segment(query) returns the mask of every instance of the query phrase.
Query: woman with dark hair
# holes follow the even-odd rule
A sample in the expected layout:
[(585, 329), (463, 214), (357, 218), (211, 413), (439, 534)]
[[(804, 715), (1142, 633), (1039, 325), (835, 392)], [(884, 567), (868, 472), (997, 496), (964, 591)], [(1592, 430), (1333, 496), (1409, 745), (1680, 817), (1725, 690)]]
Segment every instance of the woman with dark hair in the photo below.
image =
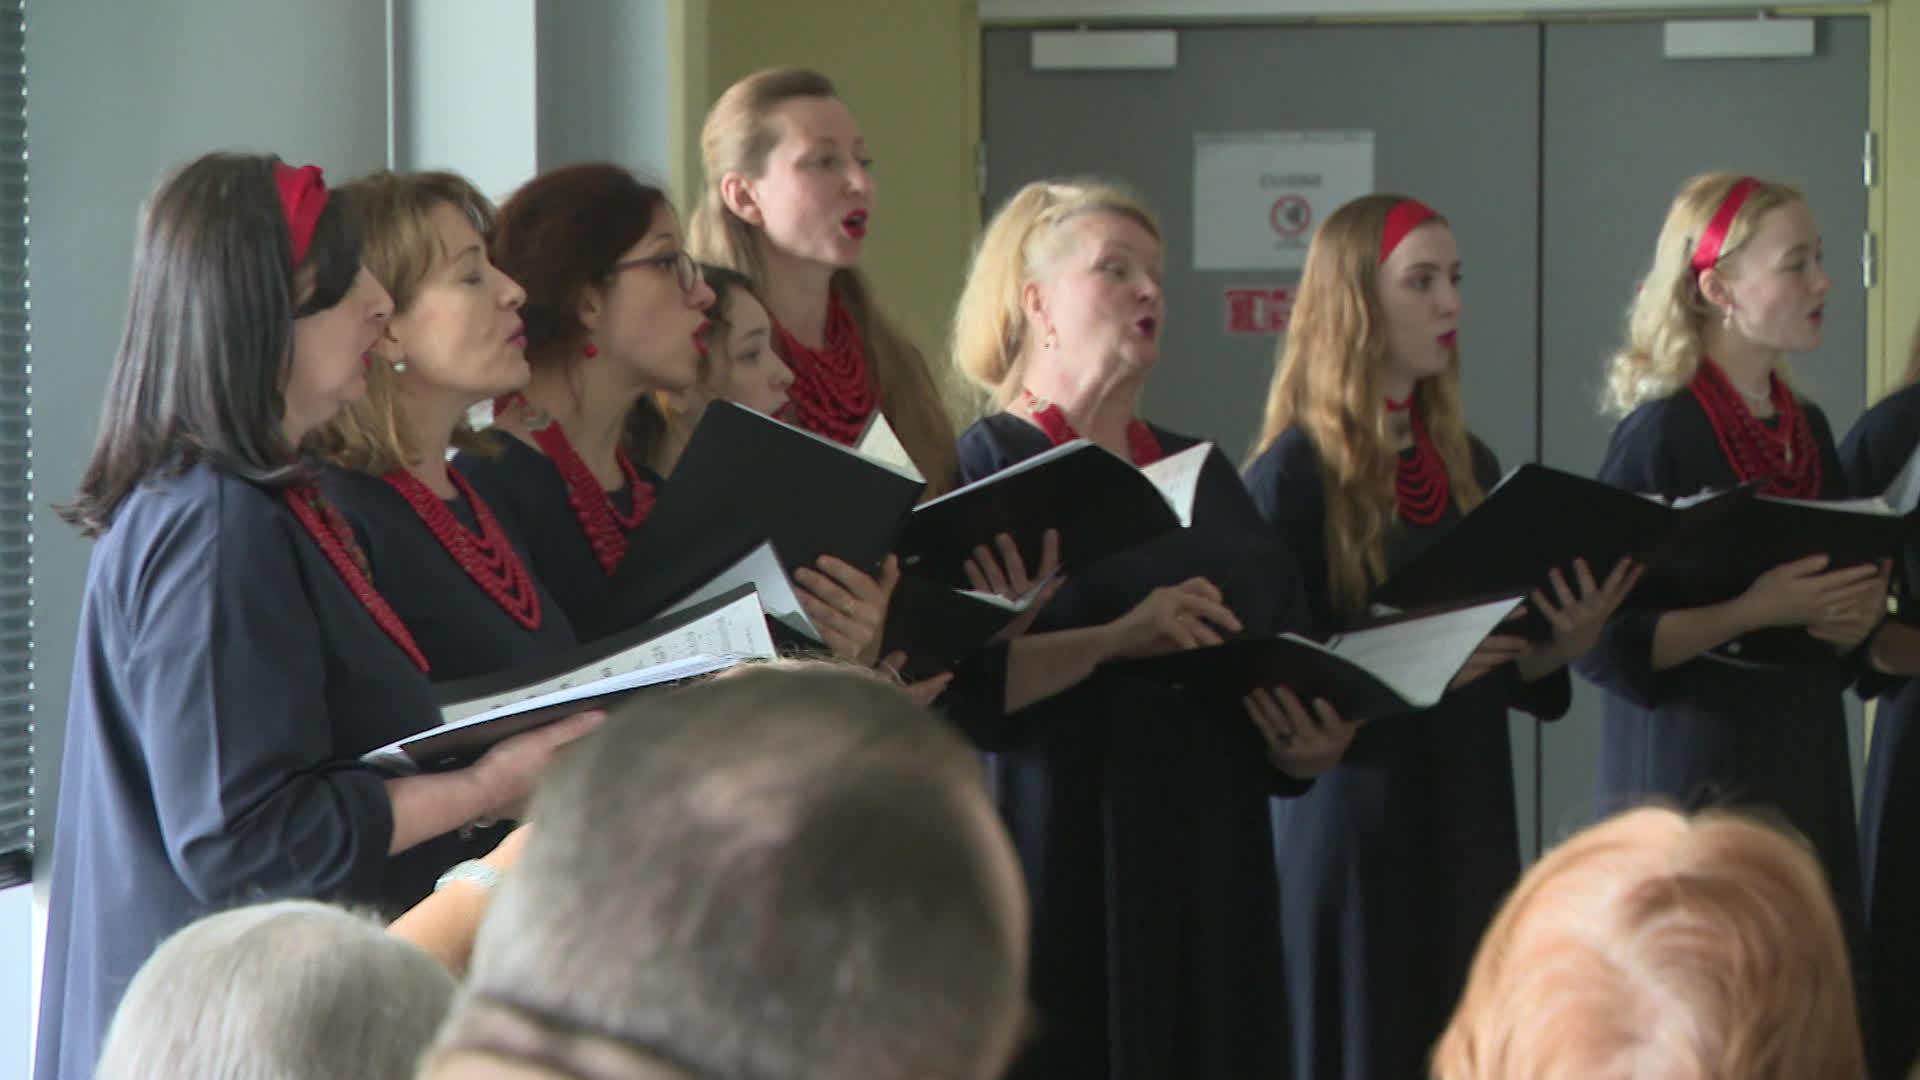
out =
[(702, 361), (697, 381), (685, 390), (663, 391), (639, 402), (629, 419), (628, 432), (633, 449), (660, 475), (669, 476), (709, 405), (724, 400), (781, 420), (793, 420), (790, 393), (794, 373), (770, 344), (770, 318), (748, 277), (725, 267), (701, 264), (701, 273), (716, 297), (706, 312), (710, 329), (703, 340)]
[(439, 722), (422, 655), (356, 561), (357, 547), (293, 448), (365, 388), (363, 359), (392, 310), (388, 294), (361, 269), (356, 235), (315, 167), (293, 169), (270, 157), (215, 154), (196, 160), (163, 183), (146, 208), (135, 253), (127, 324), (106, 392), (98, 440), (77, 496), (61, 514), (95, 540), (81, 613), (58, 814), (36, 1076), (44, 1080), (90, 1076), (106, 1026), (127, 983), (162, 939), (200, 916), (247, 901), (279, 897), (337, 898), (399, 912), (426, 894), (440, 871), (496, 842), (462, 828), (517, 805), (556, 750), (598, 721), (586, 715), (507, 741), (466, 770), (389, 780), (359, 765), (358, 755)]
[[(491, 246), (493, 263), (526, 290), (523, 317), (531, 379), (524, 390), (497, 403), (492, 455), (462, 452), (455, 463), (486, 501), (525, 535), (535, 576), (547, 587), (584, 642), (626, 629), (648, 613), (627, 611), (611, 582), (648, 515), (663, 479), (631, 459), (624, 441), (631, 411), (649, 394), (692, 387), (698, 377), (700, 340), (708, 329), (705, 313), (715, 298), (684, 246), (678, 216), (662, 191), (614, 164), (586, 163), (551, 171), (521, 186), (499, 209)], [(837, 559), (821, 557), (818, 572), (804, 567), (795, 575), (802, 603), (837, 655), (872, 662), (896, 570), (890, 560), (880, 581)]]

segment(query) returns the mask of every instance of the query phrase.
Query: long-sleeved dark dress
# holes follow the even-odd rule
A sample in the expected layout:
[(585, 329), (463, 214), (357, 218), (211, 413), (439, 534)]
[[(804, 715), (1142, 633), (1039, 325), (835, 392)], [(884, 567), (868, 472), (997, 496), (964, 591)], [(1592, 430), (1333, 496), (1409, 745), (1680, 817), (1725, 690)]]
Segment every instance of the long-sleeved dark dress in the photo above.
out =
[[(518, 557), (527, 562), (540, 609), (540, 622), (532, 630), (522, 626), (467, 573), (398, 491), (380, 477), (330, 466), (321, 473), (321, 488), (348, 519), (367, 558), (374, 585), (398, 614), (429, 661), (431, 681), (444, 682), (491, 674), (550, 656), (576, 643), (567, 613), (531, 571), (524, 542), (502, 523)], [(477, 529), (473, 509), (463, 498), (446, 502), (449, 512), (468, 530)]]
[[(1426, 711), (1364, 725), (1342, 759), (1302, 798), (1272, 802), (1272, 827), (1279, 868), (1281, 923), (1294, 1049), (1294, 1074), (1303, 1078), (1425, 1077), (1428, 1057), (1465, 985), (1474, 950), (1520, 868), (1508, 721), (1511, 706), (1550, 720), (1562, 716), (1570, 703), (1571, 683), (1564, 670), (1527, 685), (1509, 667), (1486, 675)], [(1330, 632), (1345, 623), (1332, 603), (1327, 554), (1325, 484), (1318, 452), (1309, 436), (1296, 429), (1284, 432), (1248, 469), (1245, 480), (1255, 503), (1297, 562), (1284, 570), (1304, 583), (1315, 628)], [(1389, 538), (1388, 570), (1397, 569), (1460, 518), (1451, 505), (1433, 525), (1402, 524)], [(1475, 474), (1484, 489), (1498, 480), (1499, 468), (1490, 451), (1474, 441)]]
[[(498, 450), (493, 455), (461, 452), (453, 463), (471, 482), (476, 491), (525, 549), (533, 573), (566, 615), (579, 642), (589, 642), (632, 627), (639, 617), (621, 600), (627, 595), (621, 581), (601, 567), (569, 498), (568, 487), (557, 466), (540, 451), (503, 431), (484, 432)], [(607, 495), (620, 514), (632, 512), (634, 493), (629, 485)], [(665, 481), (646, 466), (635, 464), (642, 481), (652, 485), (657, 496)], [(643, 520), (631, 530), (623, 530), (630, 544), (647, 523)]]
[[(1598, 809), (1603, 815), (1652, 798), (1687, 808), (1718, 805), (1769, 809), (1810, 839), (1829, 879), (1860, 973), (1866, 969), (1859, 951), (1864, 921), (1848, 745), (1842, 694), (1858, 674), (1853, 659), (1835, 654), (1789, 666), (1734, 663), (1744, 650), (1739, 640), (1662, 672), (1652, 670), (1653, 636), (1661, 611), (1626, 607), (1611, 619), (1598, 646), (1574, 666), (1605, 691)], [(1732, 486), (1739, 480), (1696, 396), (1684, 390), (1639, 407), (1616, 427), (1598, 479), (1631, 491), (1681, 497)], [(1826, 418), (1815, 404), (1800, 402), (1822, 457), (1822, 498), (1842, 497), (1849, 493)], [(1863, 982), (1862, 1015), (1869, 1015)]]
[[(1231, 1078), (1284, 1076), (1285, 1019), (1279, 1001), (1272, 867), (1265, 808), (1269, 794), (1305, 788), (1270, 765), (1256, 727), (1241, 710), (1201, 707), (1160, 686), (1104, 671), (1062, 693), (988, 722), (972, 709), (954, 715), (991, 754), (996, 797), (1024, 865), (1034, 913), (1031, 991), (1039, 1011), (1039, 1036), (1015, 1068), (1015, 1077)], [(1035, 633), (1103, 624), (1128, 612), (1154, 589), (1201, 575), (1214, 582), (1251, 633), (1298, 626), (1302, 614), (1297, 582), (1278, 572), (1272, 543), (1227, 460), (1215, 451), (1205, 468), (1192, 527), (1075, 572), (1035, 625)], [(1049, 448), (1047, 436), (1019, 418), (1000, 413), (976, 423), (959, 440), (961, 484), (990, 475)], [(1171, 455), (1197, 441), (1156, 429), (1162, 448)]]
[[(1871, 733), (1860, 812), (1859, 839), (1863, 868), (1871, 992), (1875, 1013), (1870, 1054), (1877, 1074), (1898, 1075), (1920, 1060), (1920, 679), (1891, 680), (1879, 697)], [(1920, 383), (1890, 394), (1860, 419), (1837, 452), (1851, 491), (1859, 496), (1885, 492), (1920, 445)], [(1920, 543), (1908, 543), (1896, 568), (1901, 622), (1920, 626)]]
[(439, 721), (428, 680), (374, 620), (278, 495), (203, 464), (178, 475), (154, 475), (127, 497), (92, 552), (76, 647), (55, 841), (36, 1075), (41, 1080), (80, 1080), (91, 1075), (102, 1038), (127, 983), (161, 940), (202, 915), (279, 896), (336, 899), (396, 913), (428, 894), (438, 873), (498, 841), (491, 832), (466, 840), (450, 834), (389, 858), (393, 821), (382, 777), (358, 764), (358, 755)]

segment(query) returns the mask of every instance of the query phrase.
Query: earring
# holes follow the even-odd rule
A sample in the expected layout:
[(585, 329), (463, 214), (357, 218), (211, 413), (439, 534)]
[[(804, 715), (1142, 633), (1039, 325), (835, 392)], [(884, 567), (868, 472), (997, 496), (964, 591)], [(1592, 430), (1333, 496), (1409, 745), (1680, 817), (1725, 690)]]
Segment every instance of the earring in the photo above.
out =
[(1051, 350), (1057, 347), (1057, 331), (1050, 326), (1043, 341), (1043, 348)]
[(403, 359), (395, 360), (391, 365), (391, 370), (396, 374), (404, 373), (408, 368), (406, 361)]
[(1733, 305), (1729, 304), (1723, 311), (1723, 319), (1722, 321), (1723, 329), (1730, 329), (1732, 324), (1734, 312)]
[(588, 360), (596, 357), (600, 354), (597, 346), (590, 342), (584, 344), (583, 354)]

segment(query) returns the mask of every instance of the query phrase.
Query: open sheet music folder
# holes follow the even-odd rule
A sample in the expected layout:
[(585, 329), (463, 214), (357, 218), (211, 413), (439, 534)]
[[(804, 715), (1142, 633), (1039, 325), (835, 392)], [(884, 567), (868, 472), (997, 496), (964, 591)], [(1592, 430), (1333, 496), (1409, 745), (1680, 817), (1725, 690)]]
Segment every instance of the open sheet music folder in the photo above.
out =
[(748, 659), (772, 659), (774, 650), (765, 614), (752, 586), (744, 587), (607, 639), (513, 670), (437, 686), (444, 721), (439, 725), (364, 754), (362, 760), (396, 774), (449, 769), (469, 764), (498, 742), (590, 708), (601, 707), (646, 688), (673, 684), (725, 669)]
[(924, 485), (847, 447), (725, 401), (708, 406), (674, 472), (609, 585), (609, 602), (638, 622), (717, 575), (759, 543), (772, 542), (789, 573), (829, 553), (871, 574), (885, 558)]
[(1232, 704), (1255, 689), (1287, 686), (1306, 703), (1324, 697), (1347, 719), (1372, 719), (1414, 711), (1435, 705), (1478, 646), (1496, 632), (1522, 602), (1517, 595), (1449, 610), (1417, 613), (1319, 640), (1292, 633), (1234, 639), (1218, 645), (1109, 664), (1112, 669), (1167, 684), (1195, 696)]
[(962, 590), (969, 587), (963, 567), (978, 545), (995, 551), (995, 538), (1003, 532), (1013, 538), (1030, 573), (1040, 568), (1044, 531), (1058, 529), (1062, 562), (1071, 569), (1136, 546), (1191, 523), (1199, 479), (1213, 444), (1202, 443), (1141, 469), (1088, 440), (1075, 439), (915, 507), (896, 546), (904, 569)]
[(883, 633), (882, 657), (898, 651), (907, 653), (901, 675), (909, 683), (945, 672), (972, 652), (984, 646), (1036, 603), (1047, 582), (1038, 583), (1022, 597), (1011, 599), (988, 593), (959, 589), (912, 574), (903, 574), (892, 596)]
[(1758, 482), (1670, 502), (1532, 463), (1514, 470), (1471, 512), (1378, 588), (1373, 599), (1405, 610), (1454, 602), (1462, 597), (1546, 587), (1550, 569), (1568, 570), (1575, 558), (1584, 558), (1598, 582), (1625, 556), (1645, 564), (1646, 573), (1629, 604), (1665, 610), (1716, 603), (1731, 599), (1772, 566), (1811, 554), (1828, 553), (1835, 568), (1890, 558), (1910, 529), (1908, 517), (1882, 499), (1810, 502), (1760, 495)]

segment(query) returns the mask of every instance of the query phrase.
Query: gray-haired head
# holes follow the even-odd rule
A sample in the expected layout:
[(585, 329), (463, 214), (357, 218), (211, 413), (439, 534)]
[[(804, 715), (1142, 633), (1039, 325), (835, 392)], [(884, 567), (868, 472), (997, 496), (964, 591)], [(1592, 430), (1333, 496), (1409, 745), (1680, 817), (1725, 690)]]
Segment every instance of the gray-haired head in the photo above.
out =
[(380, 923), (313, 900), (286, 900), (231, 910), (200, 919), (164, 941), (132, 980), (111, 1025), (96, 1075), (99, 1080), (324, 1080), (345, 1076), (382, 1080), (411, 1077), (420, 1056), (446, 1014), (456, 987), (451, 975), (423, 951), (386, 933)]
[[(872, 673), (831, 664), (781, 663), (751, 668), (622, 709), (548, 777), (533, 805), (536, 833), (481, 929), (467, 986), (436, 1052), (439, 1061), (497, 1051), (521, 1061), (554, 1059), (554, 1032), (625, 1048), (680, 1075), (720, 1078), (978, 1078), (1002, 1071), (1025, 1013), (1026, 905), (1016, 861), (986, 796), (977, 757), (957, 734)], [(489, 1044), (478, 1015), (503, 1008), (535, 1021), (546, 1050)]]

